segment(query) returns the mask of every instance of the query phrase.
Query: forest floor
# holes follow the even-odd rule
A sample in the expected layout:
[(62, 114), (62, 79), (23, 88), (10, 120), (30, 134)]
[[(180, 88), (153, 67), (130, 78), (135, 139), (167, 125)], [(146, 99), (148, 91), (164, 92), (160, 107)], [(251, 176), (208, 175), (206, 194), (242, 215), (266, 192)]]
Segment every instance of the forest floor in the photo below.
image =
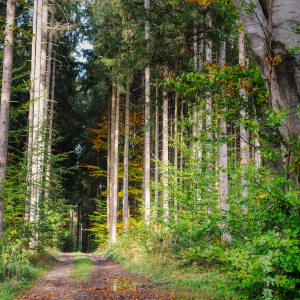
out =
[(17, 298), (19, 300), (30, 300), (34, 299), (43, 300), (56, 300), (107, 299), (174, 299), (176, 291), (168, 289), (161, 289), (168, 283), (158, 283), (127, 271), (117, 262), (96, 254), (83, 254), (83, 256), (90, 258), (93, 262), (91, 274), (86, 282), (79, 282), (74, 278), (70, 277), (71, 271), (73, 267), (74, 255), (66, 253), (61, 255), (60, 260), (42, 281), (35, 287)]

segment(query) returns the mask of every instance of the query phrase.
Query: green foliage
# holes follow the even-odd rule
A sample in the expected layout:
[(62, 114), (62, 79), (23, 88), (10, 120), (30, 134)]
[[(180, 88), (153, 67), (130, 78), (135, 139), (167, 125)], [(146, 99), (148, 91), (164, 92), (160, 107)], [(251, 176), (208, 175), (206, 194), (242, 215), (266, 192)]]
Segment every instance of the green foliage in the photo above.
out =
[[(228, 211), (221, 211), (218, 204), (218, 180), (215, 168), (218, 143), (229, 142), (236, 137), (229, 136), (225, 139), (220, 137), (211, 140), (211, 136), (219, 135), (217, 120), (221, 116), (230, 122), (246, 127), (251, 135), (258, 137), (256, 132), (260, 129), (260, 150), (265, 159), (277, 161), (282, 164), (282, 155), (279, 149), (273, 147), (276, 140), (280, 143), (280, 138), (277, 134), (288, 112), (276, 110), (264, 109), (267, 94), (258, 71), (240, 66), (231, 67), (225, 66), (219, 67), (212, 64), (204, 66), (200, 73), (191, 73), (168, 80), (165, 86), (174, 88), (188, 97), (189, 94), (197, 94), (200, 99), (206, 99), (208, 92), (214, 102), (215, 121), (209, 128), (205, 122), (207, 113), (204, 101), (198, 100), (195, 106), (191, 106), (191, 116), (195, 108), (203, 127), (198, 133), (196, 138), (188, 132), (191, 126), (198, 128), (191, 117), (178, 123), (185, 138), (184, 144), (180, 143), (180, 135), (173, 141), (185, 159), (185, 169), (181, 172), (169, 165), (163, 167), (168, 168), (169, 179), (168, 184), (169, 200), (176, 199), (181, 210), (174, 209), (172, 216), (165, 225), (171, 230), (174, 240), (170, 245), (187, 264), (195, 262), (213, 264), (226, 276), (215, 280), (215, 285), (218, 291), (216, 295), (230, 299), (234, 296), (240, 299), (296, 299), (299, 295), (300, 280), (299, 213), (299, 187), (293, 183), (292, 175), (298, 178), (297, 158), (283, 173), (276, 173), (266, 167), (257, 167), (251, 158), (245, 166), (237, 163), (239, 159), (234, 148), (228, 147), (229, 163), (227, 170), (229, 180)], [(298, 142), (293, 141), (287, 144), (291, 151), (298, 157)], [(247, 182), (247, 196), (242, 196), (242, 188), (240, 183), (243, 176)], [(241, 94), (241, 88), (251, 97), (252, 101), (245, 102)], [(231, 240), (230, 244), (222, 240), (225, 234), (230, 234)], [(241, 119), (239, 114), (242, 109), (247, 110), (247, 117)]]
[(297, 54), (300, 50), (300, 46), (296, 46), (298, 47), (293, 47), (295, 48), (288, 49), (288, 53), (292, 55), (293, 55)]
[(55, 262), (57, 262), (58, 252), (53, 249), (48, 249), (44, 252), (38, 252), (37, 254), (33, 255), (27, 251), (23, 251), (23, 241), (16, 239), (12, 241), (14, 242), (4, 243), (3, 240), (0, 244), (0, 299), (7, 300), (12, 300), (26, 288), (30, 287), (32, 281), (42, 275), (43, 272), (50, 270)]
[[(159, 218), (155, 219), (155, 231), (135, 227), (110, 250), (113, 257), (128, 263), (137, 271), (145, 271), (168, 278), (172, 267), (174, 272), (182, 266), (200, 266), (215, 270), (207, 272), (197, 284), (198, 289), (208, 285), (210, 292), (217, 299), (223, 298), (228, 299), (291, 299), (299, 297), (298, 293), (300, 280), (299, 265), (300, 258), (299, 245), (299, 189), (290, 180), (290, 174), (298, 171), (295, 165), (285, 169), (283, 173), (276, 173), (266, 167), (258, 168), (252, 158), (246, 165), (240, 165), (236, 147), (231, 142), (237, 138), (230, 135), (226, 138), (221, 136), (217, 121), (221, 117), (238, 130), (240, 125), (246, 127), (252, 137), (258, 137), (258, 129), (261, 145), (260, 150), (266, 160), (280, 161), (282, 155), (279, 150), (273, 147), (274, 141), (280, 138), (277, 134), (288, 112), (265, 109), (268, 95), (258, 70), (241, 66), (218, 66), (211, 64), (205, 65), (201, 72), (186, 74), (175, 79), (169, 78), (164, 86), (175, 89), (187, 99), (192, 95), (197, 94), (198, 98), (187, 105), (191, 115), (177, 123), (181, 131), (173, 141), (184, 158), (184, 167), (182, 171), (170, 163), (162, 167), (168, 175), (168, 187), (156, 186), (159, 191), (167, 188), (171, 215), (169, 219), (165, 220), (161, 206), (158, 207)], [(228, 199), (229, 211), (221, 211), (218, 201), (218, 185), (217, 148), (219, 143), (228, 142), (229, 165), (227, 169), (229, 180), (229, 195)], [(205, 118), (210, 112), (206, 110), (205, 100), (208, 92), (214, 102), (214, 115), (212, 125), (208, 126)], [(242, 197), (241, 176), (247, 180), (248, 197)], [(202, 127), (199, 131), (199, 123), (194, 123), (192, 115), (195, 109)], [(231, 244), (222, 241), (223, 234), (231, 234)], [(245, 101), (241, 94), (241, 89), (245, 91), (251, 101)], [(299, 143), (292, 142), (289, 146), (295, 153)], [(241, 119), (239, 114), (242, 109), (246, 110), (247, 116)], [(191, 127), (198, 129), (197, 137), (191, 134)], [(176, 199), (177, 207), (173, 207)]]

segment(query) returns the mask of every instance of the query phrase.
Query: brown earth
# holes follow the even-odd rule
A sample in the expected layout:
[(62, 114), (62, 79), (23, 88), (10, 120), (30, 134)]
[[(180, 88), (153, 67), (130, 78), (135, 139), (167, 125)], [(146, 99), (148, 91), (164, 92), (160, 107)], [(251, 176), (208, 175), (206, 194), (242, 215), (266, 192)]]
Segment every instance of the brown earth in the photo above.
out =
[(129, 299), (173, 299), (175, 292), (174, 290), (164, 290), (158, 288), (165, 283), (157, 283), (127, 271), (118, 263), (107, 258), (94, 254), (87, 254), (83, 255), (92, 259), (93, 263), (92, 271), (88, 281), (79, 283), (75, 280), (69, 277), (73, 264), (74, 258), (72, 254), (63, 254), (59, 261), (41, 283), (31, 290), (17, 298), (19, 300), (30, 300), (34, 299), (43, 300), (57, 300), (110, 299), (114, 300)]

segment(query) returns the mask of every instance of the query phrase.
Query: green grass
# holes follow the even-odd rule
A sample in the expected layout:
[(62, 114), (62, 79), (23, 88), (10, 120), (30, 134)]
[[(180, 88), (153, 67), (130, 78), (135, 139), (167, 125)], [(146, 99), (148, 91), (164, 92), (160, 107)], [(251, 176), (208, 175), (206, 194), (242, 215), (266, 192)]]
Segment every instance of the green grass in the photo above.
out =
[[(10, 265), (10, 269), (15, 271), (10, 273), (15, 275), (11, 276), (7, 276), (9, 271), (6, 271), (6, 276), (3, 276), (0, 281), (0, 300), (12, 300), (18, 295), (22, 293), (27, 289), (31, 288), (34, 284), (38, 278), (43, 277), (47, 272), (51, 270), (53, 266), (57, 261), (58, 256), (58, 252), (51, 250), (48, 252), (39, 253), (31, 257), (29, 264), (21, 264), (17, 262), (14, 263), (13, 268)], [(4, 268), (6, 267), (0, 264), (0, 268)]]
[(92, 266), (92, 261), (90, 258), (78, 255), (79, 254), (75, 254), (74, 265), (73, 269), (71, 271), (71, 275), (69, 276), (78, 282), (82, 282), (87, 281), (89, 276), (91, 272)]
[(144, 235), (139, 236), (137, 230), (134, 235), (129, 234), (124, 238), (120, 237), (118, 243), (112, 246), (108, 246), (99, 250), (101, 254), (107, 255), (113, 259), (118, 259), (125, 269), (134, 273), (139, 274), (158, 282), (168, 282), (168, 284), (159, 287), (163, 289), (176, 289), (175, 299), (187, 299), (191, 300), (212, 299), (223, 299), (228, 295), (224, 295), (223, 291), (220, 287), (219, 283), (226, 280), (225, 276), (215, 265), (204, 262), (187, 262), (171, 250), (166, 243), (161, 243), (156, 240), (149, 240), (143, 239)]

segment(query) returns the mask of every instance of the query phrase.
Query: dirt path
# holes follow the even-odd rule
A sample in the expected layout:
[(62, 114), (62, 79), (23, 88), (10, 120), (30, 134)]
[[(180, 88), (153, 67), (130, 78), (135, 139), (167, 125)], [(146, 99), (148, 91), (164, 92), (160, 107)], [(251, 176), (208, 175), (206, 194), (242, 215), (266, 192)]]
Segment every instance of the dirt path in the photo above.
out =
[(124, 270), (120, 264), (116, 262), (94, 254), (88, 254), (84, 255), (93, 260), (93, 266), (91, 274), (87, 282), (81, 283), (77, 283), (69, 277), (73, 264), (74, 257), (70, 254), (63, 254), (58, 262), (44, 280), (40, 284), (17, 299), (28, 300), (36, 299), (41, 300), (71, 300), (114, 299), (118, 300), (125, 299), (141, 299), (145, 300), (156, 299), (173, 299), (174, 291), (158, 289), (159, 284)]
[(72, 295), (77, 292), (77, 286), (75, 282), (70, 278), (69, 279), (70, 272), (73, 266), (74, 256), (70, 254), (62, 254), (59, 261), (40, 284), (35, 287), (24, 295), (17, 298), (18, 299), (36, 299), (40, 300), (45, 299), (72, 299)]

